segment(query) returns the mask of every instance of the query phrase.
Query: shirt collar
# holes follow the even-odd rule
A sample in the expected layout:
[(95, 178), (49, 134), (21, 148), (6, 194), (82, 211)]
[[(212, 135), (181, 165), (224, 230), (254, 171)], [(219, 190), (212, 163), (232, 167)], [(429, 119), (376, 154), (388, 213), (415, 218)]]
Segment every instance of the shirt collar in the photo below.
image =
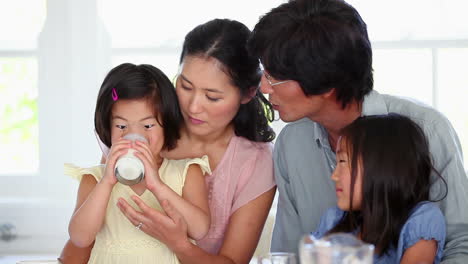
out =
[[(371, 92), (364, 97), (361, 116), (376, 115), (384, 115), (388, 114), (388, 110), (384, 99), (382, 95), (373, 89)], [(328, 134), (323, 126), (307, 118), (309, 121), (314, 123), (314, 129), (315, 141), (322, 146), (329, 146), (328, 138)]]
[(361, 116), (376, 115), (384, 115), (388, 114), (388, 109), (384, 100), (383, 96), (373, 89), (370, 93), (365, 96), (363, 102), (362, 107), (362, 111)]
[(314, 122), (314, 130), (315, 140), (319, 146), (329, 146), (328, 138), (328, 134), (323, 126), (316, 122)]

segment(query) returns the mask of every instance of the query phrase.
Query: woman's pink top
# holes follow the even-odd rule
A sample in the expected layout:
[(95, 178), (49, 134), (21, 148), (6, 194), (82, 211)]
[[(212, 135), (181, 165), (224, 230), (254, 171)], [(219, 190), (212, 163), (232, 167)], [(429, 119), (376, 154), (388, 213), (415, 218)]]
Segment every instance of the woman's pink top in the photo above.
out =
[(223, 242), (224, 237), (229, 221), (230, 216), (238, 209), (249, 202), (272, 188), (276, 185), (274, 180), (272, 154), (273, 144), (269, 143), (252, 142), (242, 137), (233, 136), (222, 159), (211, 175), (206, 175), (206, 182), (208, 189), (208, 194), (211, 217), (211, 226), (206, 236), (202, 239), (197, 241), (197, 245), (206, 251), (212, 254), (217, 254)]

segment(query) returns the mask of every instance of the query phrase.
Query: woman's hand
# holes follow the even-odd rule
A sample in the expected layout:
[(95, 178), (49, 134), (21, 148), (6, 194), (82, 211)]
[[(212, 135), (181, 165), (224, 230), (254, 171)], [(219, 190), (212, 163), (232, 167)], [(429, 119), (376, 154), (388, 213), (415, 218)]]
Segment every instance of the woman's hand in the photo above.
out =
[(103, 178), (102, 178), (100, 182), (103, 183), (113, 186), (116, 184), (117, 180), (115, 174), (115, 165), (118, 159), (122, 156), (128, 152), (128, 150), (131, 146), (131, 140), (121, 139), (112, 145), (108, 156), (105, 169)]
[(177, 255), (181, 263), (214, 263), (221, 264), (248, 263), (252, 257), (259, 239), (272, 202), (274, 197), (276, 188), (272, 189), (240, 208), (230, 217), (230, 221), (224, 239), (223, 244), (218, 254), (214, 255), (206, 252), (197, 246), (190, 243), (187, 233), (187, 224), (181, 214), (171, 205), (165, 200), (161, 204), (167, 215), (149, 207), (141, 201), (138, 197), (134, 196), (132, 198), (135, 202), (142, 212), (139, 212), (134, 209), (123, 199), (119, 199), (118, 205), (120, 209), (133, 225), (137, 226), (142, 223), (140, 230), (162, 242)]
[[(159, 167), (158, 160), (154, 156), (147, 143), (136, 140), (132, 145), (137, 151), (135, 154), (143, 163), (145, 168), (145, 175), (144, 180), (145, 178), (146, 188), (154, 193), (156, 189), (164, 184), (161, 180), (159, 174)], [(162, 157), (157, 157), (160, 158)]]
[(164, 213), (147, 206), (138, 196), (133, 196), (132, 199), (143, 212), (139, 212), (132, 208), (124, 199), (120, 198), (117, 205), (124, 214), (135, 227), (141, 223), (140, 230), (162, 242), (174, 252), (176, 253), (184, 250), (191, 246), (187, 233), (188, 227), (183, 217), (167, 200), (163, 200), (161, 204), (165, 212)]

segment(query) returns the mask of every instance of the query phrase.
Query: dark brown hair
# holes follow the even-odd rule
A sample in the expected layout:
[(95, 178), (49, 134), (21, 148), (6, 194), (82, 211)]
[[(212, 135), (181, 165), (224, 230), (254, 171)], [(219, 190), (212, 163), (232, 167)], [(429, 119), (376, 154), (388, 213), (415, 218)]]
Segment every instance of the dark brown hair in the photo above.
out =
[[(430, 201), (430, 190), (433, 183), (445, 184), (445, 192), (437, 201), (444, 199), (447, 193), (446, 182), (434, 168), (431, 159), (428, 142), (422, 129), (415, 123), (407, 117), (392, 113), (387, 115), (378, 115), (361, 117), (342, 130), (342, 137), (345, 141), (351, 169), (350, 198), (350, 211), (346, 212), (341, 220), (329, 233), (361, 231), (361, 239), (368, 243), (374, 244), (379, 255), (385, 254), (390, 247), (397, 247), (401, 229), (417, 204), (424, 201)], [(360, 211), (353, 209), (353, 193), (359, 163), (362, 165), (362, 201)], [(441, 180), (432, 182), (431, 173), (437, 175), (433, 180)]]
[(352, 100), (359, 102), (373, 89), (372, 56), (372, 50), (367, 31), (367, 27), (357, 10), (343, 0), (292, 0), (273, 9), (260, 18), (254, 29), (249, 42), (249, 48), (260, 60), (269, 74), (277, 80), (294, 80), (298, 82), (305, 95), (318, 95), (326, 93), (334, 87), (338, 100), (344, 109)]
[(111, 135), (110, 128), (112, 107), (116, 101), (113, 98), (113, 90), (114, 88), (119, 100), (124, 99), (146, 99), (154, 105), (154, 113), (157, 118), (158, 123), (163, 127), (164, 135), (164, 148), (169, 150), (175, 148), (177, 141), (180, 137), (180, 126), (183, 121), (174, 87), (165, 74), (157, 68), (148, 64), (136, 65), (129, 63), (124, 63), (114, 68), (108, 73), (103, 82), (99, 91), (95, 111), (95, 129), (100, 139), (106, 146), (111, 147)]
[(270, 103), (263, 95), (258, 88), (261, 76), (260, 68), (258, 59), (248, 52), (246, 44), (251, 32), (245, 25), (235, 20), (223, 19), (214, 19), (196, 27), (186, 35), (180, 60), (181, 64), (186, 56), (191, 56), (212, 57), (219, 61), (222, 65), (222, 69), (230, 78), (234, 86), (238, 88), (242, 96), (247, 96), (252, 89), (256, 89), (255, 95), (247, 104), (241, 104), (239, 109), (233, 121), (235, 134), (257, 142), (271, 142), (275, 137), (275, 133), (269, 124), (274, 118), (274, 112)]

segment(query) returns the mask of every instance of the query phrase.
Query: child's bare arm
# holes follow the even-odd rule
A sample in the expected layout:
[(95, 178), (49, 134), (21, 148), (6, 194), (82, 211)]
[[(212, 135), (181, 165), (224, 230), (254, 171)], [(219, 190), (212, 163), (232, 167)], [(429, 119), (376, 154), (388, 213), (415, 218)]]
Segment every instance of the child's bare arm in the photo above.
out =
[(103, 175), (98, 183), (91, 175), (83, 175), (78, 192), (78, 203), (69, 225), (69, 230), (70, 240), (79, 247), (88, 247), (95, 239), (96, 235), (101, 228), (104, 222), (107, 207), (113, 186), (116, 184), (117, 180), (114, 174), (114, 170), (115, 164), (118, 158), (127, 153), (131, 143), (129, 140), (121, 139), (112, 146)]
[(69, 230), (70, 239), (77, 247), (86, 247), (93, 243), (97, 233), (100, 229), (104, 221), (107, 206), (111, 191), (113, 186), (105, 183), (97, 183), (92, 175), (83, 175), (78, 191), (78, 196), (75, 211), (70, 221)]
[(207, 190), (206, 189), (204, 176), (199, 166), (195, 164), (193, 164), (188, 167), (186, 178), (181, 197), (165, 184), (153, 188), (152, 193), (156, 196), (159, 201), (168, 200), (175, 209), (181, 213), (188, 224), (188, 235), (193, 239), (197, 240), (203, 238), (206, 234), (210, 226), (210, 215), (209, 211)]
[(154, 156), (147, 143), (138, 141), (132, 146), (138, 151), (134, 154), (143, 161), (145, 168), (145, 180), (146, 186), (155, 196), (161, 202), (165, 200), (169, 201), (174, 208), (181, 213), (188, 225), (188, 235), (192, 238), (197, 240), (203, 238), (208, 231), (210, 224), (210, 216), (208, 202), (208, 195), (206, 189), (204, 176), (199, 165), (193, 164), (188, 167), (184, 185), (181, 196), (164, 183), (162, 181), (159, 175), (159, 167)]
[(200, 210), (198, 218), (195, 222), (191, 223), (192, 219), (195, 220), (192, 216), (183, 216), (188, 224), (188, 232), (189, 236), (195, 239), (200, 239), (204, 237), (208, 231), (210, 226), (211, 220), (208, 198), (208, 192), (206, 187), (205, 178), (199, 166), (195, 164), (194, 165), (190, 165), (188, 169), (184, 186), (182, 193), (182, 197)]
[(404, 253), (402, 258), (400, 264), (423, 263), (433, 263), (437, 252), (437, 242), (434, 240), (420, 240), (412, 246), (407, 249)]

